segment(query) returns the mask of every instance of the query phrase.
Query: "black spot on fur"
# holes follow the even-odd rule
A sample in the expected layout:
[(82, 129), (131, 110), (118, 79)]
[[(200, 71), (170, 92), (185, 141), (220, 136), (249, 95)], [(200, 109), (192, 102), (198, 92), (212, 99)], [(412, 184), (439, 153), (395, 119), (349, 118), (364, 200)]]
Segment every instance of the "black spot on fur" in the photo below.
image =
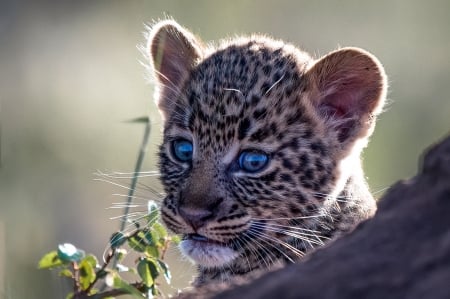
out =
[(262, 84), (261, 89), (262, 94), (266, 94), (271, 86), (270, 82), (266, 82)]
[(325, 170), (325, 168), (320, 159), (317, 159), (314, 164), (316, 168), (319, 172), (323, 172), (321, 171)]
[(256, 95), (252, 95), (250, 102), (251, 102), (251, 105), (255, 105), (260, 101), (260, 97)]
[(312, 189), (313, 187), (313, 185), (303, 177), (301, 177), (300, 180), (302, 186), (308, 189)]
[(277, 191), (281, 191), (285, 189), (285, 186), (281, 184), (277, 185), (276, 185), (272, 187), (273, 189)]
[(267, 113), (267, 112), (266, 108), (261, 108), (256, 110), (255, 110), (253, 114), (253, 116), (255, 119), (259, 119)]
[(281, 76), (280, 72), (276, 72), (273, 76), (272, 81), (273, 79), (274, 83), (281, 79), (282, 76)]
[(189, 103), (189, 106), (192, 106), (190, 107), (194, 106), (194, 103), (198, 97), (196, 93), (192, 92), (189, 97), (188, 99)]
[(311, 169), (307, 169), (304, 173), (305, 178), (308, 180), (310, 180), (310, 181), (314, 179), (314, 171)]
[(329, 180), (329, 177), (326, 175), (322, 176), (319, 180), (319, 185), (323, 186), (327, 184)]
[(305, 166), (309, 164), (309, 158), (307, 154), (305, 153), (304, 153), (300, 155), (299, 159), (300, 165), (304, 167)]
[(301, 121), (302, 117), (302, 112), (300, 110), (296, 110), (295, 113), (288, 115), (288, 117), (286, 119), (286, 123), (289, 127), (290, 126), (296, 123)]
[(297, 138), (293, 138), (289, 141), (288, 146), (294, 150), (296, 150), (299, 146), (299, 142)]
[(251, 140), (254, 141), (260, 142), (267, 138), (269, 134), (268, 130), (262, 129), (258, 129), (256, 132), (251, 135)]
[(292, 182), (292, 178), (290, 174), (286, 173), (282, 173), (280, 176), (280, 179), (285, 182)]
[(250, 127), (251, 122), (250, 121), (248, 118), (244, 118), (239, 124), (238, 133), (238, 139), (241, 140), (245, 138), (248, 131)]
[(264, 75), (268, 76), (270, 73), (272, 69), (273, 68), (269, 65), (266, 65), (262, 68)]
[(296, 206), (292, 204), (290, 204), (289, 207), (290, 213), (292, 213), (292, 215), (299, 215), (301, 214), (301, 210)]
[(309, 129), (304, 132), (303, 133), (302, 137), (306, 139), (310, 139), (313, 135), (313, 133), (311, 129)]
[(325, 155), (325, 151), (326, 151), (324, 146), (322, 142), (321, 141), (317, 141), (313, 143), (312, 142), (311, 147), (312, 151), (316, 153), (321, 155), (321, 156)]
[(191, 113), (189, 116), (188, 121), (188, 126), (191, 131), (193, 131), (194, 127), (194, 123), (195, 119), (194, 114)]
[(293, 166), (290, 160), (288, 159), (283, 159), (282, 162), (283, 167), (290, 170), (294, 167)]
[(303, 194), (300, 192), (295, 192), (293, 195), (295, 196), (293, 197), (297, 199), (297, 203), (298, 202), (302, 204), (306, 203), (306, 199), (304, 195), (305, 194)]
[(267, 183), (265, 184), (269, 184), (274, 181), (277, 174), (278, 170), (275, 170), (265, 175), (260, 178), (262, 182)]

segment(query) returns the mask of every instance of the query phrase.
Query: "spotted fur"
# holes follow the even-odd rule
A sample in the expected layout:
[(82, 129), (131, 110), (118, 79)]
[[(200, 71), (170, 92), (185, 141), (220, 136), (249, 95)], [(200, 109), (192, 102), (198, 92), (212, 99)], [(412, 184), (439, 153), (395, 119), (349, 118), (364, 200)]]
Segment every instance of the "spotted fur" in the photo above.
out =
[[(151, 30), (148, 47), (157, 82), (157, 102), (164, 120), (164, 138), (159, 152), (161, 178), (166, 194), (161, 210), (162, 219), (170, 230), (183, 236), (181, 250), (199, 266), (195, 285), (241, 275), (260, 269), (297, 260), (310, 250), (334, 239), (374, 213), (375, 203), (365, 183), (360, 161), (360, 154), (374, 128), (375, 120), (383, 105), (386, 91), (386, 80), (383, 68), (374, 56), (359, 48), (342, 48), (316, 60), (292, 45), (263, 36), (242, 37), (224, 41), (218, 46), (205, 45), (191, 33), (172, 20), (157, 23)], [(237, 162), (242, 151), (256, 151), (265, 153), (269, 159), (267, 166), (254, 173), (243, 170)], [(187, 140), (193, 144), (192, 161), (181, 162), (174, 157), (173, 145), (176, 140)]]

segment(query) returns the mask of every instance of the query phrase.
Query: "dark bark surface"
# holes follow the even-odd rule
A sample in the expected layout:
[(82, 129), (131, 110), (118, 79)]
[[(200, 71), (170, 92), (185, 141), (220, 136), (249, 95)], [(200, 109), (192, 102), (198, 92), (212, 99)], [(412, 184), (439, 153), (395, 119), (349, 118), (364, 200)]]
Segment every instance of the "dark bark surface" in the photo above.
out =
[(213, 297), (219, 299), (242, 298), (248, 299), (265, 298), (287, 299), (292, 298), (372, 298), (376, 299), (385, 298), (450, 298), (450, 136), (439, 144), (431, 148), (424, 156), (420, 164), (419, 172), (414, 178), (396, 183), (380, 201), (378, 211), (374, 217), (358, 226), (352, 233), (334, 242), (330, 246), (318, 250), (302, 262), (265, 275), (246, 285), (235, 287)]

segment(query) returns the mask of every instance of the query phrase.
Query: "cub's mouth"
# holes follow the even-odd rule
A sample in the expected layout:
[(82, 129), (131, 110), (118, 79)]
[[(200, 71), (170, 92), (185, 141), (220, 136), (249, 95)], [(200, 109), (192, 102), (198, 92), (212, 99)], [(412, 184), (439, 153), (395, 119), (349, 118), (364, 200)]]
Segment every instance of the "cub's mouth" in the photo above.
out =
[(194, 233), (192, 234), (186, 234), (182, 236), (182, 240), (180, 244), (180, 248), (183, 254), (189, 258), (195, 263), (207, 268), (211, 268), (220, 267), (230, 263), (240, 254), (225, 243), (213, 240), (205, 236)]
[(193, 240), (191, 241), (199, 242), (200, 245), (203, 241), (203, 243), (214, 244), (225, 246), (226, 246), (226, 244), (221, 242), (210, 239), (207, 237), (203, 235), (195, 233), (190, 233), (192, 234), (187, 234), (183, 235), (182, 240)]

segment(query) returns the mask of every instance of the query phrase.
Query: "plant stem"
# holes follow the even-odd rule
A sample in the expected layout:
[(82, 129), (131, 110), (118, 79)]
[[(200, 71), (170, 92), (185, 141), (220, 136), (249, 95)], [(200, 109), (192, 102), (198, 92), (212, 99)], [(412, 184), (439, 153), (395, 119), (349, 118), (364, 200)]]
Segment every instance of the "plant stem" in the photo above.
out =
[(72, 266), (74, 273), (73, 275), (74, 279), (74, 294), (75, 294), (81, 290), (80, 283), (80, 278), (79, 267), (77, 262), (72, 262)]
[[(128, 222), (128, 216), (130, 207), (138, 180), (139, 174), (141, 170), (145, 155), (147, 150), (151, 128), (150, 118), (148, 117), (145, 125), (145, 129), (143, 138), (135, 166), (134, 173), (131, 182), (130, 188), (128, 194), (127, 200), (127, 204), (125, 205), (123, 222), (121, 222), (120, 231), (124, 231), (126, 223)], [(116, 257), (114, 257), (112, 265), (113, 269), (117, 266), (117, 262), (118, 262)]]
[[(116, 297), (129, 294), (127, 291), (120, 289), (114, 289), (106, 291), (89, 296), (88, 296), (84, 298), (95, 299), (100, 299), (110, 297)], [(141, 292), (145, 292), (145, 287), (143, 283), (140, 282), (136, 283), (129, 284), (134, 287)], [(79, 299), (83, 299), (83, 297), (79, 297), (81, 298), (76, 298)]]
[(99, 279), (99, 274), (104, 271), (110, 262), (111, 260), (115, 255), (116, 249), (114, 248), (112, 249), (111, 249), (107, 256), (105, 261), (100, 269), (96, 271), (96, 275), (95, 279), (89, 286), (85, 291), (86, 294), (89, 294), (91, 290), (97, 282)]

